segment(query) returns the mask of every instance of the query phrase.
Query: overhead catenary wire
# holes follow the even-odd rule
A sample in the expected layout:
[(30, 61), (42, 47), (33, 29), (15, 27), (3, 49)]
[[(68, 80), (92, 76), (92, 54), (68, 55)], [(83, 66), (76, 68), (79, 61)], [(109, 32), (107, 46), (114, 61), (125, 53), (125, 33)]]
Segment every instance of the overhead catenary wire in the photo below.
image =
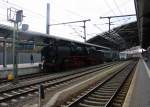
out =
[(2, 2), (8, 5), (12, 5), (12, 6), (20, 8), (29, 12), (33, 14), (37, 15), (41, 17), (46, 17), (44, 15), (37, 13), (29, 9), (28, 9), (16, 4), (9, 1), (1, 0)]
[[(119, 32), (122, 28), (119, 27), (118, 27), (116, 31), (115, 32), (115, 33)], [(129, 21), (130, 19), (132, 18), (128, 18), (129, 20), (124, 20), (126, 21), (124, 23), (130, 22)], [(126, 28), (129, 24), (126, 24), (123, 28)], [(121, 24), (120, 26), (122, 26)]]
[(115, 16), (116, 14), (107, 1), (108, 0), (102, 0), (104, 1), (106, 5)]
[[(113, 0), (116, 7), (120, 14), (120, 15), (124, 15), (123, 14), (118, 5), (116, 1), (117, 0)], [(121, 25), (121, 22), (120, 23)]]
[[(130, 25), (128, 24), (127, 24), (121, 28), (121, 26), (116, 29), (115, 32), (113, 29), (111, 32), (112, 35), (115, 34), (119, 35), (118, 32), (123, 29), (124, 29)], [(126, 21), (128, 21), (127, 19)], [(124, 42), (125, 42), (125, 41), (124, 40)]]
[[(121, 27), (119, 27), (117, 29), (115, 29), (115, 31), (114, 30), (111, 30), (111, 32), (110, 33), (111, 35), (114, 35), (114, 34), (119, 36), (118, 32), (121, 30), (124, 29), (130, 24), (127, 24), (121, 28)], [(129, 20), (126, 20), (127, 23)], [(105, 37), (110, 35), (107, 35)], [(120, 38), (118, 42), (120, 41)], [(131, 18), (128, 18), (131, 19)], [(106, 34), (108, 34), (106, 33)], [(122, 38), (122, 37), (121, 38)], [(123, 40), (123, 39), (122, 39)]]
[[(15, 5), (15, 9), (16, 7), (16, 6), (20, 8), (21, 8), (25, 9), (24, 14), (25, 12), (26, 17), (27, 15), (26, 20), (28, 18), (29, 19), (30, 17), (30, 24), (34, 23), (35, 25), (38, 21), (38, 23), (41, 22), (42, 22), (43, 17), (47, 17), (45, 16), (43, 16), (34, 12), (33, 12), (28, 9), (28, 10), (18, 5), (16, 5), (14, 3), (10, 3), (10, 2), (4, 0), (0, 0), (0, 10), (4, 10), (6, 11), (8, 7), (9, 9), (11, 5), (13, 8), (14, 6)], [(5, 21), (6, 23), (7, 21), (7, 14), (5, 14), (4, 15), (4, 11), (2, 11), (3, 13), (2, 14), (0, 13), (3, 18)], [(36, 16), (36, 20), (33, 16), (37, 15), (39, 16)], [(8, 12), (5, 12), (6, 13)]]
[(76, 29), (71, 26), (73, 25), (68, 24), (69, 27), (77, 34), (78, 34), (79, 37), (84, 38), (82, 35), (82, 34), (79, 33)]
[(117, 0), (113, 0), (115, 5), (117, 8), (117, 9), (120, 13), (121, 15), (122, 13), (122, 12), (119, 7), (116, 1)]
[[(68, 12), (74, 15), (78, 16), (82, 18), (84, 17), (85, 19), (85, 16), (84, 16), (72, 11), (73, 10), (67, 10)], [(35, 13), (36, 14), (32, 13), (32, 10), (31, 12), (28, 11), (25, 13), (29, 14), (31, 14), (36, 15), (34, 14), (38, 15)], [(36, 18), (36, 20), (40, 20), (40, 19), (41, 17), (41, 20), (44, 16), (40, 17), (40, 18)], [(7, 4), (11, 5), (9, 4), (13, 2), (9, 1), (11, 2), (7, 1)], [(5, 1), (6, 3), (6, 0), (0, 0), (1, 1)], [(33, 17), (31, 15), (28, 17)], [(108, 0), (106, 1), (108, 4)], [(112, 7), (109, 8), (113, 9), (112, 8)], [(110, 10), (111, 12), (113, 11), (111, 10)], [(34, 22), (36, 21), (34, 20), (33, 20)], [(15, 3), (11, 4), (12, 5)], [(105, 28), (100, 28), (103, 29)], [(110, 2), (109, 5), (110, 6)], [(91, 22), (90, 24), (92, 24)], [(20, 5), (20, 7), (21, 7), (21, 6)], [(26, 10), (26, 9), (25, 8), (25, 10)], [(29, 10), (29, 9), (28, 8), (28, 10)], [(116, 12), (116, 11), (115, 10), (115, 12)], [(87, 17), (86, 16), (86, 18), (87, 18)]]
[[(0, 9), (5, 10), (6, 11), (8, 7), (8, 6), (1, 4), (0, 5)], [(32, 17), (33, 18), (32, 16), (36, 16), (30, 13), (26, 12), (24, 13), (28, 14), (28, 17)], [(39, 20), (39, 18), (36, 18), (36, 20)], [(42, 16), (41, 18), (43, 18)], [(6, 15), (7, 15), (7, 14), (6, 13)]]
[[(29, 17), (32, 18), (30, 22), (30, 24), (33, 23), (37, 24), (36, 23), (38, 22), (43, 22), (41, 21), (43, 20), (39, 21), (41, 20), (38, 18), (36, 20), (34, 19), (33, 18), (32, 16), (28, 16), (28, 19)], [(0, 12), (1, 18), (2, 19), (3, 18), (6, 22), (7, 20), (7, 14), (1, 13)], [(3, 10), (5, 10), (4, 8)], [(0, 9), (1, 9), (1, 8), (0, 7)]]
[(123, 14), (123, 13), (117, 3), (116, 0), (113, 0), (115, 5), (117, 9), (120, 13), (122, 16)]
[(81, 18), (87, 19), (87, 17), (85, 17), (73, 11), (66, 9), (66, 13), (67, 12), (76, 16), (83, 17)]
[[(106, 5), (115, 16), (116, 14), (107, 1), (108, 0), (102, 0), (104, 1)], [(109, 19), (109, 23), (111, 23), (110, 20), (110, 18), (107, 19)], [(109, 32), (110, 30), (110, 24), (109, 26)]]
[[(118, 6), (122, 7), (126, 6), (129, 2), (129, 0), (127, 0), (123, 2)], [(102, 12), (102, 16), (105, 16), (109, 14), (112, 10), (109, 9), (107, 12), (103, 13)]]
[[(25, 18), (30, 18), (30, 20), (32, 20), (31, 22), (33, 23), (33, 22), (37, 23), (35, 22), (40, 22), (41, 19), (41, 22), (44, 16), (39, 15), (42, 17), (40, 19), (40, 17), (35, 19), (34, 17), (34, 21), (33, 19), (33, 15), (34, 16), (38, 14), (33, 14), (33, 12), (25, 12), (27, 11), (23, 12), (27, 14), (25, 15), (29, 15)], [(7, 9), (9, 6), (9, 4), (0, 4), (0, 9), (7, 10)], [(5, 3), (10, 3), (3, 0), (0, 1), (1, 3), (3, 1)], [(7, 13), (6, 15), (2, 15), (5, 17), (7, 17)], [(17, 4), (17, 6), (18, 6), (18, 5)], [(21, 7), (21, 6), (20, 5), (20, 7)], [(37, 21), (38, 20), (40, 21)]]
[[(66, 9), (66, 11), (74, 15), (78, 16), (82, 18), (88, 19), (89, 18), (82, 15), (79, 14), (79, 13)], [(102, 30), (103, 29), (99, 27), (92, 23), (89, 23), (93, 26), (98, 28), (97, 29), (101, 30), (102, 32), (105, 30)], [(92, 34), (93, 34), (93, 33), (92, 32)], [(94, 34), (95, 34), (95, 33), (94, 32)]]
[[(89, 18), (79, 14), (79, 13), (66, 9), (66, 11), (72, 14), (85, 19), (89, 19)], [(76, 27), (80, 27), (82, 26), (78, 26)]]
[(102, 31), (103, 33), (104, 31), (104, 29), (103, 31), (101, 27), (97, 26), (97, 24), (93, 24), (93, 26)]
[[(88, 18), (86, 17), (81, 15), (75, 12), (67, 10), (69, 13), (76, 15), (80, 17), (81, 17)], [(103, 32), (105, 31), (100, 27), (95, 24), (89, 23), (91, 24), (98, 29)], [(77, 31), (77, 30), (76, 29), (76, 31)]]
[[(105, 3), (110, 10), (115, 16), (116, 14), (107, 1), (108, 0), (104, 0)], [(121, 15), (122, 13), (118, 5), (115, 0), (113, 0), (120, 13)], [(120, 23), (121, 25), (121, 22)]]
[[(116, 33), (125, 28), (129, 26), (129, 23), (127, 24), (121, 28), (121, 26), (115, 31)], [(128, 21), (127, 19), (126, 23)]]
[[(75, 12), (69, 10), (65, 10), (68, 12), (72, 14), (83, 18), (88, 18), (86, 17), (81, 15)], [(101, 29), (103, 28), (98, 27), (96, 24), (89, 23), (91, 24), (95, 27), (103, 32), (105, 31)]]

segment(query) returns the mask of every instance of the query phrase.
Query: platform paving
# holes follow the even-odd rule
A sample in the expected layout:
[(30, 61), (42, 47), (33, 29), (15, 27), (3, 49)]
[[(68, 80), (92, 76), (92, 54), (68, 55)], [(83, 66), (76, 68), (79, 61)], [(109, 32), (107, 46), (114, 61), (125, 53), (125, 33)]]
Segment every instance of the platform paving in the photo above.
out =
[[(21, 63), (23, 64), (18, 64), (18, 68), (24, 68), (35, 67), (39, 66), (39, 63)], [(12, 64), (8, 64), (7, 67), (4, 68), (3, 65), (0, 65), (0, 70), (2, 70), (9, 69), (7, 70), (13, 69), (13, 65)]]
[[(34, 64), (28, 63), (24, 63), (22, 64), (18, 64), (18, 74), (19, 76), (22, 75), (30, 74), (39, 72), (39, 63), (32, 63)], [(4, 66), (0, 65), (0, 79), (5, 78), (7, 78), (8, 74), (8, 73), (12, 72), (13, 68), (13, 66), (14, 65), (10, 64), (8, 65), (6, 66), (8, 67), (2, 67)]]
[[(129, 102), (128, 103), (130, 104), (126, 104), (122, 107), (150, 107), (150, 71), (147, 65), (143, 59), (142, 58), (139, 62), (138, 67), (137, 65), (137, 69), (136, 73), (137, 72), (135, 76), (136, 76), (134, 82), (132, 82), (132, 89), (130, 87), (129, 92), (132, 94), (128, 94), (131, 96), (127, 96), (127, 98)], [(130, 91), (132, 90), (132, 92)]]

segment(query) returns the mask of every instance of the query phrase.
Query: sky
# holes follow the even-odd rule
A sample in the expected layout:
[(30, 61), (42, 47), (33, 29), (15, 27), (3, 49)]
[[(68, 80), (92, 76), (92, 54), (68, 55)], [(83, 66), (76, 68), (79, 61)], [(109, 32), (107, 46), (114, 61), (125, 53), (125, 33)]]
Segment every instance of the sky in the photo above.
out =
[[(110, 16), (135, 14), (134, 0), (0, 0), (0, 24), (3, 24), (13, 26), (13, 23), (7, 21), (7, 8), (13, 7), (19, 10), (23, 10), (23, 14), (24, 16), (22, 24), (28, 24), (29, 26), (29, 30), (34, 31), (45, 33), (46, 31), (46, 4), (50, 2), (50, 24), (62, 23), (63, 22), (77, 21), (91, 19), (91, 21), (87, 22), (86, 25), (87, 39), (91, 38), (102, 32), (108, 31), (108, 19), (100, 19), (100, 15), (102, 17)], [(82, 37), (83, 35), (83, 23), (74, 23), (76, 24), (59, 25), (50, 27), (50, 34), (53, 35), (71, 39), (80, 41), (84, 41)], [(111, 19), (112, 24), (111, 27), (112, 28), (128, 23), (135, 21), (136, 21), (136, 17), (124, 17), (120, 18), (115, 18)]]

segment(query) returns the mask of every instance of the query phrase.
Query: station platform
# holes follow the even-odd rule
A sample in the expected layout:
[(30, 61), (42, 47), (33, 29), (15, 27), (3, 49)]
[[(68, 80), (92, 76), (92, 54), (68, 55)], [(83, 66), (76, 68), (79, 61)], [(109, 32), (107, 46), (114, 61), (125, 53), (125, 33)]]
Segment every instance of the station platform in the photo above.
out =
[[(22, 75), (30, 74), (39, 72), (39, 63), (24, 63), (22, 64), (18, 64), (18, 74), (19, 76)], [(0, 65), (0, 79), (5, 78), (7, 78), (8, 73), (11, 72), (12, 72), (13, 68), (13, 66), (14, 65), (10, 64), (8, 65), (6, 66), (8, 67), (3, 67), (3, 65)]]
[(125, 100), (125, 102), (123, 106), (124, 107), (150, 107), (150, 61), (146, 62), (145, 62), (142, 57), (139, 61), (139, 62), (137, 66), (135, 74), (131, 83), (131, 85), (128, 92), (127, 96)]
[[(35, 67), (39, 66), (39, 63), (25, 63), (23, 64), (18, 64), (18, 68), (24, 68)], [(7, 67), (3, 67), (3, 65), (0, 65), (0, 71), (3, 70), (12, 70), (13, 69), (13, 65), (12, 64), (8, 64), (10, 65), (7, 65)]]

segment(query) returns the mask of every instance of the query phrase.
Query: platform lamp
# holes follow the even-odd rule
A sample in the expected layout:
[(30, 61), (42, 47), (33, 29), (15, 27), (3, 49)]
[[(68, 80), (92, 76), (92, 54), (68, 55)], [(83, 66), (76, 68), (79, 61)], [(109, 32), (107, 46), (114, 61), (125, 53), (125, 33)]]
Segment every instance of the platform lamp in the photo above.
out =
[(14, 78), (17, 78), (17, 56), (16, 47), (17, 43), (16, 40), (18, 37), (18, 25), (22, 23), (23, 19), (23, 10), (19, 10), (15, 8), (7, 8), (7, 20), (13, 23), (14, 23), (13, 34), (13, 45), (12, 43), (13, 49), (13, 74)]

